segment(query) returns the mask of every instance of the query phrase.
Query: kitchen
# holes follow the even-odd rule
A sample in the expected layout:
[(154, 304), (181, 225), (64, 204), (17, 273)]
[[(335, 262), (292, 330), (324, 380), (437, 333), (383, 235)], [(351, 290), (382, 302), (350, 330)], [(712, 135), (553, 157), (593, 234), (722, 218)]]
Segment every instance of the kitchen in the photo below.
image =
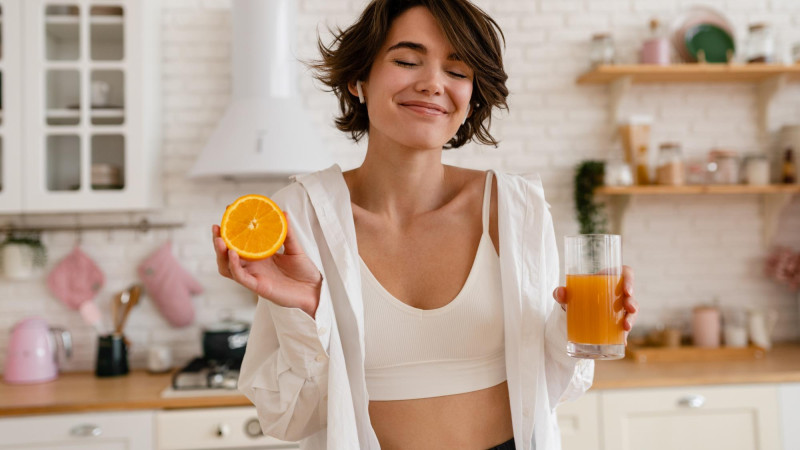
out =
[[(479, 169), (541, 173), (558, 238), (583, 231), (575, 209), (576, 169), (592, 161), (606, 161), (606, 187), (597, 183), (590, 199), (604, 204), (608, 231), (622, 232), (625, 263), (636, 269), (636, 296), (642, 308), (628, 354), (639, 358), (597, 363), (594, 388), (579, 401), (559, 407), (561, 430), (566, 449), (685, 448), (800, 449), (800, 434), (786, 425), (800, 420), (800, 307), (796, 279), (785, 276), (800, 248), (800, 188), (781, 181), (784, 152), (797, 138), (800, 121), (799, 4), (791, 0), (719, 0), (702, 2), (710, 9), (694, 9), (694, 2), (635, 0), (476, 0), (505, 31), (510, 111), (492, 123), (501, 143), (497, 149), (471, 144), (445, 154), (446, 163)], [(255, 303), (250, 293), (218, 275), (208, 231), (234, 199), (249, 192), (269, 195), (286, 184), (286, 178), (248, 175), (231, 178), (191, 176), (240, 86), (258, 90), (259, 84), (236, 75), (256, 67), (235, 62), (235, 0), (94, 1), (0, 0), (2, 97), (0, 132), (0, 239), (11, 239), (11, 230), (45, 230), (14, 235), (39, 255), (32, 269), (4, 260), (0, 294), (0, 366), (7, 372), (15, 325), (33, 316), (70, 333), (72, 357), (60, 354), (58, 379), (40, 384), (0, 383), (0, 429), (6, 437), (0, 448), (115, 448), (282, 448), (258, 434), (248, 400), (232, 390), (170, 389), (174, 373), (207, 351), (203, 340), (221, 325), (234, 334), (238, 323), (251, 321)], [(292, 104), (301, 105), (326, 152), (320, 156), (347, 168), (359, 165), (365, 153), (332, 126), (336, 98), (320, 89), (300, 67), (294, 76), (300, 94)], [(316, 33), (351, 23), (366, 1), (306, 0), (295, 2), (297, 56), (304, 61), (317, 58)], [(706, 65), (640, 68), (644, 43), (656, 45), (649, 57), (661, 58), (659, 37), (668, 36), (668, 60), (698, 57), (672, 38), (691, 21), (716, 24), (709, 37), (717, 39)], [(621, 123), (645, 132), (647, 173), (657, 180), (664, 144), (687, 170), (683, 186), (637, 186), (637, 145), (626, 154), (626, 142), (643, 136), (621, 133)], [(735, 151), (740, 161), (754, 153), (768, 158), (769, 186), (721, 180), (724, 153), (715, 153), (714, 171), (701, 164), (702, 184), (690, 177), (712, 150)], [(109, 332), (113, 310), (129, 312), (124, 327), (128, 374), (96, 378), (101, 335)], [(762, 312), (764, 333), (756, 338), (767, 351), (725, 344), (731, 314)], [(52, 286), (78, 275), (89, 277), (84, 284), (95, 308)], [(773, 49), (767, 67), (746, 64), (751, 47)], [(768, 24), (772, 45), (760, 47), (751, 35), (756, 23)], [(726, 24), (736, 49), (730, 70), (713, 58), (725, 57)], [(693, 336), (714, 328), (711, 352), (691, 346)], [(166, 287), (146, 283), (153, 270), (183, 279)], [(699, 314), (710, 310), (717, 320), (704, 327)], [(231, 377), (202, 377), (224, 387)], [(61, 263), (84, 254), (82, 265)], [(117, 338), (108, 351), (119, 351), (125, 344)], [(146, 285), (137, 296), (133, 285)]]

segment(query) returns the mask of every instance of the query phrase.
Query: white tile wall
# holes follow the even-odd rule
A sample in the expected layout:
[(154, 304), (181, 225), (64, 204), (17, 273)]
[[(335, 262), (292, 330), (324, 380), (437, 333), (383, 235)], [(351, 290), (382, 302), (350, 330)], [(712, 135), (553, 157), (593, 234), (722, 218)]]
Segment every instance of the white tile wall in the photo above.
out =
[[(173, 240), (177, 258), (205, 285), (206, 293), (193, 299), (198, 312), (196, 325), (182, 330), (171, 329), (146, 298), (131, 315), (127, 334), (133, 343), (131, 365), (144, 367), (147, 346), (152, 342), (170, 343), (180, 364), (200, 353), (201, 324), (212, 322), (226, 309), (243, 319), (249, 319), (254, 307), (249, 292), (217, 275), (210, 239), (210, 225), (218, 221), (225, 206), (239, 195), (252, 192), (273, 193), (281, 184), (221, 181), (212, 183), (187, 180), (185, 175), (225, 107), (230, 92), (230, 0), (167, 0), (163, 2), (164, 161), (165, 211), (149, 214), (27, 216), (28, 223), (92, 223), (131, 220), (146, 216), (153, 221), (185, 220), (187, 227), (175, 231), (135, 232), (87, 232), (80, 236), (84, 248), (106, 272), (106, 285), (96, 302), (107, 312), (111, 295), (136, 280), (135, 265), (166, 240)], [(695, 0), (480, 0), (480, 4), (496, 18), (506, 34), (511, 112), (495, 121), (495, 133), (503, 141), (499, 149), (471, 146), (445, 154), (446, 162), (469, 167), (541, 172), (560, 236), (577, 231), (571, 201), (573, 168), (582, 159), (607, 157), (620, 150), (605, 125), (608, 96), (605, 88), (578, 86), (573, 82), (586, 65), (589, 38), (593, 32), (613, 30), (622, 62), (634, 62), (638, 45), (647, 34), (647, 23), (653, 15), (666, 23)], [(779, 339), (800, 338), (797, 300), (790, 292), (763, 276), (762, 205), (756, 196), (679, 198), (638, 197), (633, 200), (625, 223), (624, 258), (637, 272), (637, 297), (643, 308), (640, 324), (652, 324), (684, 317), (693, 305), (719, 299), (722, 306), (766, 306), (781, 312), (776, 334)], [(756, 124), (756, 98), (753, 86), (698, 84), (635, 86), (622, 105), (623, 113), (646, 113), (657, 117), (653, 141), (680, 140), (687, 156), (701, 156), (715, 145), (746, 152), (770, 149), (775, 135), (760, 136)], [(43, 275), (29, 282), (0, 282), (0, 363), (4, 360), (9, 328), (19, 319), (36, 314), (73, 331), (77, 352), (66, 370), (89, 370), (93, 366), (96, 335), (78, 316), (51, 297), (44, 286)], [(800, 41), (800, 2), (793, 0), (708, 0), (704, 3), (727, 11), (742, 38), (751, 19), (771, 22), (784, 43)], [(326, 26), (347, 26), (365, 4), (363, 0), (299, 0), (298, 57), (313, 59), (318, 29), (326, 37)], [(300, 87), (314, 120), (337, 160), (346, 169), (359, 165), (365, 147), (353, 145), (331, 125), (336, 103), (331, 95), (320, 91), (307, 74), (301, 74)], [(773, 104), (772, 128), (800, 120), (800, 83), (791, 84)], [(800, 199), (795, 200), (782, 217), (777, 241), (800, 249)], [(45, 236), (50, 258), (49, 269), (69, 251), (79, 237), (72, 233), (52, 233)]]

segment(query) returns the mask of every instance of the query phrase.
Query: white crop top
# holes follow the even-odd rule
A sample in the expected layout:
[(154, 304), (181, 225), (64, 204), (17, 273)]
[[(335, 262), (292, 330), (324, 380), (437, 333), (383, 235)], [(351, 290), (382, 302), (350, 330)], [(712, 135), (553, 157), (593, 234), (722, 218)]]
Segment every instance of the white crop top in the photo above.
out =
[(365, 320), (365, 368), (366, 384), (370, 400), (400, 400), (442, 396), (474, 391), (494, 386), (506, 380), (503, 311), (499, 260), (488, 231), (491, 184), (491, 172), (488, 173), (484, 195), (482, 220), (483, 231), (473, 264), (467, 279), (461, 290), (451, 302), (440, 308), (425, 310), (413, 307), (393, 297), (378, 281), (360, 257)]

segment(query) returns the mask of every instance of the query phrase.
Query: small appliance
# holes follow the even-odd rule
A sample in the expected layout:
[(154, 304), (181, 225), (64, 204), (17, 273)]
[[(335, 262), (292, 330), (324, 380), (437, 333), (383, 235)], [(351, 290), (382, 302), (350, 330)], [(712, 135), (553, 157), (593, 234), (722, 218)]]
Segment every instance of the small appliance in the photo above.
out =
[(4, 380), (8, 383), (20, 384), (29, 383), (39, 383), (53, 380), (58, 377), (59, 347), (63, 350), (66, 358), (70, 358), (72, 353), (71, 334), (63, 329), (49, 326), (45, 320), (39, 317), (30, 317), (22, 320), (15, 324), (11, 331), (4, 373)]

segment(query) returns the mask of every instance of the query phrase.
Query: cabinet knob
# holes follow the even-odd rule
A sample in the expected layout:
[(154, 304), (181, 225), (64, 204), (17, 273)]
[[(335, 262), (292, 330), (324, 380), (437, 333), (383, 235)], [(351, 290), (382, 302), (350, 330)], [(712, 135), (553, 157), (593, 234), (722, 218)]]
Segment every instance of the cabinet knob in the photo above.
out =
[(231, 430), (229, 425), (224, 423), (219, 425), (218, 424), (217, 432), (217, 436), (220, 437), (225, 437), (229, 435)]
[(90, 424), (84, 424), (73, 427), (70, 431), (70, 435), (77, 437), (96, 437), (102, 435), (102, 429), (98, 426)]
[(245, 431), (247, 435), (253, 438), (256, 438), (264, 435), (259, 421), (257, 418), (252, 418), (246, 422), (245, 427)]
[(678, 405), (682, 407), (695, 408), (699, 408), (705, 405), (706, 400), (703, 396), (699, 395), (689, 395), (683, 398), (678, 401)]

